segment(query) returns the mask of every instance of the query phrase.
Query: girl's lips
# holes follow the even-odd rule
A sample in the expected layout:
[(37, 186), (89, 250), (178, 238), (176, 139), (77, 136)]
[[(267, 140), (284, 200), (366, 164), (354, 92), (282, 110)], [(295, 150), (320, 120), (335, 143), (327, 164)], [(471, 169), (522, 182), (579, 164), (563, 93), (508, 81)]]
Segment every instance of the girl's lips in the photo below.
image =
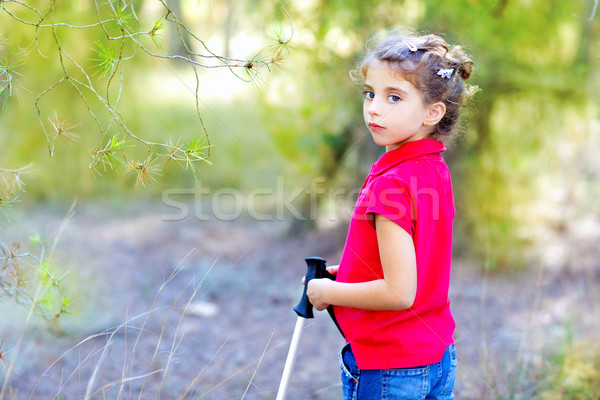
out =
[(381, 126), (374, 123), (368, 123), (369, 128), (370, 128), (377, 131), (385, 129), (385, 128)]

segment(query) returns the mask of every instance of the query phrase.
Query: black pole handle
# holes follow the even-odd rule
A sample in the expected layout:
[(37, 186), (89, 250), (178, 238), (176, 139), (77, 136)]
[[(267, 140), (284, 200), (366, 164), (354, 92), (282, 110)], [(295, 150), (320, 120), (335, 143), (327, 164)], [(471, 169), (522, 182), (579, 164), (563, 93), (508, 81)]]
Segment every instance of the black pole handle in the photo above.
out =
[(293, 309), (299, 316), (305, 318), (314, 318), (313, 307), (306, 294), (309, 281), (316, 278), (328, 278), (335, 281), (335, 276), (326, 271), (326, 260), (320, 257), (309, 257), (305, 259), (307, 266), (307, 272), (305, 276), (305, 283), (302, 297), (298, 305)]
[[(309, 257), (305, 259), (307, 266), (307, 272), (305, 278), (305, 283), (302, 297), (298, 305), (293, 309), (298, 315), (299, 317), (308, 318), (314, 318), (313, 307), (308, 298), (306, 293), (307, 291), (308, 282), (313, 279), (326, 278), (336, 281), (336, 276), (328, 272), (326, 268), (326, 260), (320, 257)], [(345, 336), (336, 319), (333, 307), (330, 305), (327, 310), (331, 318), (343, 337)]]

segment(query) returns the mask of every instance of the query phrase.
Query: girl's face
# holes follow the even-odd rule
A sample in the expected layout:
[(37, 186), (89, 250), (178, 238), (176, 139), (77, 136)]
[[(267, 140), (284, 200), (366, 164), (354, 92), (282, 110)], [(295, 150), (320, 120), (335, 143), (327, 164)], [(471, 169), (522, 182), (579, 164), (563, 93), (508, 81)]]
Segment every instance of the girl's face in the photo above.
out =
[(385, 146), (387, 152), (396, 149), (408, 142), (426, 138), (434, 132), (434, 126), (429, 123), (431, 116), (431, 106), (426, 105), (419, 90), (411, 83), (403, 78), (400, 73), (394, 71), (386, 62), (377, 62), (369, 66), (364, 85), (364, 99), (363, 112), (365, 122), (376, 143), (381, 146)]

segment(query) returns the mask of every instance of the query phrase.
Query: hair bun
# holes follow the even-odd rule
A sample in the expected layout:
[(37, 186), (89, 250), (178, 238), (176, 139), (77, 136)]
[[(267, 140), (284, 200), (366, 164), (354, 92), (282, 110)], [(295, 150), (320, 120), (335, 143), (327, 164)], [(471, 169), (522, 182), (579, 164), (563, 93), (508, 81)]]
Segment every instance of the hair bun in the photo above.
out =
[(457, 73), (464, 81), (470, 78), (474, 70), (474, 62), (464, 50), (461, 46), (453, 46), (449, 51), (446, 56), (447, 59), (457, 66)]

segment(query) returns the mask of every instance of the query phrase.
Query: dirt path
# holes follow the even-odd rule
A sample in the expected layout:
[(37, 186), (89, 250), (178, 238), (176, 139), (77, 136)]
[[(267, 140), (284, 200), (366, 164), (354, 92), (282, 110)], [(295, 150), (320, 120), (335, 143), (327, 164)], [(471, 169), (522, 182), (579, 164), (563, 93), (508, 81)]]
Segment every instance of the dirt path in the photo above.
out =
[[(274, 399), (296, 317), (291, 308), (297, 303), (302, 289), (298, 279), (305, 273), (305, 256), (318, 255), (337, 263), (345, 235), (343, 230), (289, 236), (286, 222), (255, 222), (247, 220), (201, 222), (191, 217), (181, 221), (163, 221), (164, 209), (147, 207), (116, 214), (94, 206), (81, 206), (62, 236), (58, 249), (65, 266), (71, 271), (70, 283), (78, 309), (75, 315), (61, 322), (62, 336), (35, 320), (26, 330), (10, 382), (17, 399), (82, 399), (89, 386), (94, 398), (127, 399), (163, 399)], [(563, 343), (569, 330), (584, 335), (596, 329), (598, 310), (598, 275), (544, 271), (534, 268), (524, 275), (496, 277), (482, 274), (477, 266), (458, 261), (454, 265), (451, 298), (457, 325), (456, 337), (460, 363), (456, 394), (458, 399), (489, 399), (506, 397), (512, 389), (518, 398), (536, 398), (536, 385), (547, 357), (545, 351), (553, 343)], [(289, 399), (333, 399), (341, 397), (336, 353), (344, 342), (326, 314), (321, 312), (306, 328)], [(25, 241), (35, 228), (47, 227), (49, 234), (58, 230), (62, 214), (38, 210), (21, 217), (2, 232)], [(24, 313), (2, 303), (4, 319), (0, 333), (6, 348), (15, 348), (20, 335)]]

